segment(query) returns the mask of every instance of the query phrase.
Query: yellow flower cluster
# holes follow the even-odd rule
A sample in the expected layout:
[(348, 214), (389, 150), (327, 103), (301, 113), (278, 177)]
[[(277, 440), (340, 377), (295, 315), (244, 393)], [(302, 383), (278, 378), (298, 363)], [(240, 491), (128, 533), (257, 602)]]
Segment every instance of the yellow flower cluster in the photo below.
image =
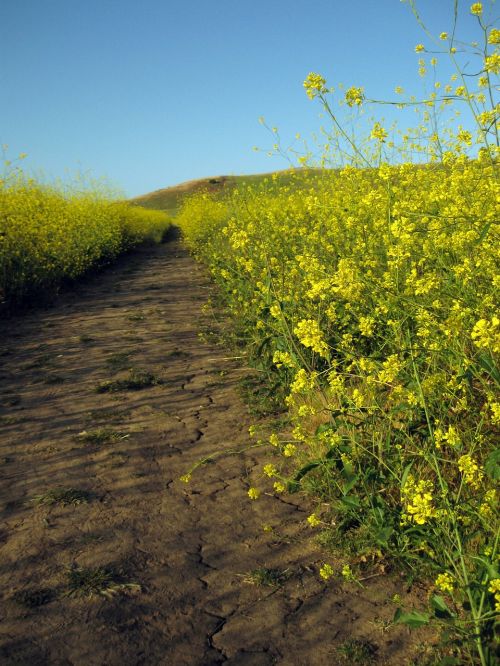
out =
[(318, 94), (323, 94), (327, 92), (326, 83), (325, 79), (319, 74), (311, 72), (307, 77), (303, 84), (307, 95), (310, 99), (314, 99)]
[(322, 579), (327, 580), (331, 578), (334, 574), (334, 570), (332, 566), (330, 564), (326, 563), (320, 567), (319, 574)]
[(345, 96), (345, 100), (348, 106), (352, 107), (356, 106), (360, 106), (363, 102), (364, 98), (364, 89), (361, 87), (356, 87), (352, 86), (346, 91)]
[(495, 610), (500, 613), (500, 577), (495, 579), (491, 580), (488, 589), (488, 591), (494, 595), (495, 599)]
[(439, 588), (441, 591), (451, 593), (454, 591), (455, 580), (451, 574), (446, 572), (438, 575), (435, 581), (435, 586)]
[(477, 463), (470, 454), (465, 454), (458, 459), (458, 467), (463, 477), (464, 482), (475, 489), (479, 489), (482, 480), (484, 475), (482, 470), (479, 467)]
[(416, 482), (412, 475), (409, 475), (406, 482), (401, 491), (402, 500), (404, 507), (404, 511), (402, 515), (402, 523), (409, 523), (414, 522), (419, 525), (423, 525), (436, 516), (436, 511), (433, 505), (433, 494), (434, 486), (432, 482), (428, 480), (421, 480)]
[(148, 210), (116, 201), (112, 196), (95, 189), (63, 193), (36, 183), (17, 172), (14, 178), (0, 180), (0, 300), (21, 301), (28, 293), (54, 289), (64, 279), (78, 277), (98, 262), (115, 258), (118, 254), (143, 241), (160, 242), (170, 225), (167, 215), (159, 211)]
[(326, 358), (328, 355), (328, 347), (323, 338), (318, 322), (312, 319), (303, 319), (297, 323), (294, 329), (295, 334), (303, 346), (310, 348), (321, 356)]

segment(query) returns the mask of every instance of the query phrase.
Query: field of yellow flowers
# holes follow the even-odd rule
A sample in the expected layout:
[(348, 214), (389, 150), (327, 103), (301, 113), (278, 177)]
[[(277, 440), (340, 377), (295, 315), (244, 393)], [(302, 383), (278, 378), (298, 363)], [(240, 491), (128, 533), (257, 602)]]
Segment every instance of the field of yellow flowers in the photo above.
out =
[[(490, 634), (494, 614), (500, 607), (497, 494), (500, 413), (498, 355), (500, 351), (498, 221), (499, 186), (496, 166), (489, 160), (470, 160), (460, 157), (438, 165), (403, 165), (297, 174), (297, 183), (278, 188), (271, 177), (258, 187), (238, 188), (222, 201), (202, 193), (186, 201), (177, 219), (194, 254), (207, 263), (243, 333), (256, 365), (267, 374), (270, 388), (283, 393), (283, 403), (289, 409), (290, 428), (270, 435), (269, 464), (264, 468), (261, 487), (252, 489), (252, 499), (262, 492), (284, 493), (304, 489), (316, 498), (318, 509), (309, 518), (309, 525), (323, 533), (323, 542), (353, 545), (347, 570), (351, 577), (380, 559), (395, 558), (420, 575), (423, 571), (435, 580), (434, 611), (467, 633)], [(416, 626), (427, 621), (430, 614), (401, 612), (399, 616)], [(336, 569), (325, 562), (325, 579)]]
[[(269, 460), (263, 468), (261, 482), (247, 492), (257, 502), (261, 493), (307, 492), (316, 506), (306, 522), (331, 554), (319, 572), (325, 580), (337, 575), (355, 584), (397, 561), (412, 575), (428, 581), (428, 609), (397, 609), (394, 620), (415, 627), (434, 622), (443, 626), (450, 645), (446, 663), (494, 664), (499, 655), (495, 634), (500, 601), (498, 483), (500, 476), (500, 371), (499, 260), (500, 204), (497, 82), (500, 71), (500, 36), (482, 2), (469, 6), (483, 43), (456, 38), (459, 10), (455, 2), (453, 30), (434, 36), (423, 23), (414, 0), (407, 1), (431, 45), (416, 44), (420, 78), (433, 71), (433, 89), (420, 99), (381, 102), (367, 98), (363, 87), (341, 88), (340, 106), (362, 117), (365, 105), (389, 104), (396, 108), (414, 108), (421, 117), (420, 124), (403, 132), (377, 122), (357, 136), (338, 116), (334, 90), (319, 73), (310, 73), (303, 84), (308, 97), (322, 105), (323, 116), (331, 122), (319, 161), (311, 161), (313, 152), (295, 155), (299, 164), (323, 169), (297, 169), (295, 180), (281, 185), (275, 175), (257, 185), (241, 186), (220, 199), (200, 193), (185, 201), (177, 218), (193, 253), (209, 266), (256, 367), (267, 380), (268, 395), (281, 396), (289, 424), (264, 437), (258, 427), (250, 429), (258, 444), (269, 444)], [(448, 82), (436, 80), (437, 53), (446, 56), (453, 69)], [(277, 127), (271, 128), (275, 152), (284, 155)], [(470, 125), (452, 124), (464, 111)]]
[(146, 241), (159, 243), (171, 224), (165, 213), (143, 209), (115, 200), (98, 189), (87, 189), (68, 193), (42, 185), (27, 177), (19, 170), (14, 170), (9, 176), (0, 181), (0, 302), (17, 303), (29, 296), (51, 293), (56, 290), (62, 281), (78, 277), (94, 266), (110, 260), (133, 246)]

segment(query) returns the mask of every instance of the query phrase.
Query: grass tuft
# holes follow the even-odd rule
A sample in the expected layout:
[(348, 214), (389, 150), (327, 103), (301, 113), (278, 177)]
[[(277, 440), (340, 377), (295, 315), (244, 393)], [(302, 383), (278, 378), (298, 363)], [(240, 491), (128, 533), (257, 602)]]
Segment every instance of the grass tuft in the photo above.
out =
[(92, 597), (97, 596), (103, 596), (109, 599), (121, 592), (137, 592), (141, 591), (141, 586), (136, 583), (127, 582), (120, 573), (109, 567), (85, 568), (74, 566), (67, 571), (67, 588), (66, 596)]
[(77, 505), (89, 502), (91, 495), (89, 492), (71, 488), (57, 488), (35, 496), (30, 501), (36, 505), (44, 505), (48, 506), (58, 504), (62, 506)]
[(95, 391), (98, 393), (105, 393), (129, 390), (138, 390), (158, 385), (162, 383), (160, 379), (152, 373), (142, 370), (138, 370), (132, 369), (128, 377), (121, 379), (110, 381), (105, 381), (101, 382), (96, 386)]

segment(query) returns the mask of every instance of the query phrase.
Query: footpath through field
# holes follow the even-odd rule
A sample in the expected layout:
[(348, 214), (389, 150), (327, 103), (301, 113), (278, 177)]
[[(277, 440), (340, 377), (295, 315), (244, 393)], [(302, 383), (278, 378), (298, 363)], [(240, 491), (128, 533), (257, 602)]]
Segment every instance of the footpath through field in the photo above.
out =
[[(353, 639), (376, 651), (377, 664), (406, 664), (412, 639), (404, 628), (385, 629), (395, 609), (387, 600), (402, 584), (383, 575), (368, 582), (365, 590), (319, 579), (317, 569), (325, 555), (316, 550), (304, 519), (308, 514), (299, 497), (279, 499), (266, 494), (252, 503), (245, 494), (261, 472), (262, 458), (258, 449), (202, 466), (187, 485), (178, 480), (195, 461), (222, 449), (239, 449), (248, 443), (248, 426), (252, 421), (238, 393), (238, 382), (248, 371), (229, 359), (229, 352), (200, 340), (201, 308), (211, 288), (203, 269), (196, 265), (178, 240), (160, 246), (138, 250), (59, 299), (55, 308), (32, 311), (0, 323), (0, 657), (1, 665), (126, 666), (142, 665), (209, 666), (213, 664), (307, 666), (345, 663), (337, 649)], [(278, 579), (278, 585), (258, 585)]]

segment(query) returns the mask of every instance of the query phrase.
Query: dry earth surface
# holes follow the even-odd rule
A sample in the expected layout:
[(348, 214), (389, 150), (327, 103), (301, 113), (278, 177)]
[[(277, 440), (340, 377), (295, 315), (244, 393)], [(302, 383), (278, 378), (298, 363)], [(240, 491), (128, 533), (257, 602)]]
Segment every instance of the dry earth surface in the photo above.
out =
[[(230, 358), (231, 352), (200, 340), (201, 310), (211, 287), (202, 267), (197, 266), (177, 239), (163, 245), (135, 252), (61, 296), (53, 307), (25, 312), (0, 322), (0, 664), (100, 666), (147, 665), (210, 666), (215, 664), (309, 666), (344, 663), (338, 648), (355, 639), (374, 647), (374, 664), (408, 664), (419, 638), (402, 627), (386, 628), (395, 608), (387, 599), (396, 592), (404, 597), (403, 582), (398, 576), (380, 576), (367, 582), (365, 589), (320, 579), (317, 569), (326, 556), (315, 545), (304, 519), (312, 509), (303, 497), (277, 498), (267, 494), (252, 503), (245, 493), (259, 475), (265, 455), (258, 448), (202, 466), (187, 485), (178, 480), (195, 461), (222, 449), (239, 449), (248, 443), (248, 427), (253, 421), (238, 391), (239, 380), (250, 372)], [(262, 568), (285, 573), (277, 586), (252, 584), (248, 573)], [(262, 524), (272, 524), (273, 531), (263, 532)], [(364, 663), (349, 656), (345, 663)], [(131, 377), (143, 387), (130, 386)]]

